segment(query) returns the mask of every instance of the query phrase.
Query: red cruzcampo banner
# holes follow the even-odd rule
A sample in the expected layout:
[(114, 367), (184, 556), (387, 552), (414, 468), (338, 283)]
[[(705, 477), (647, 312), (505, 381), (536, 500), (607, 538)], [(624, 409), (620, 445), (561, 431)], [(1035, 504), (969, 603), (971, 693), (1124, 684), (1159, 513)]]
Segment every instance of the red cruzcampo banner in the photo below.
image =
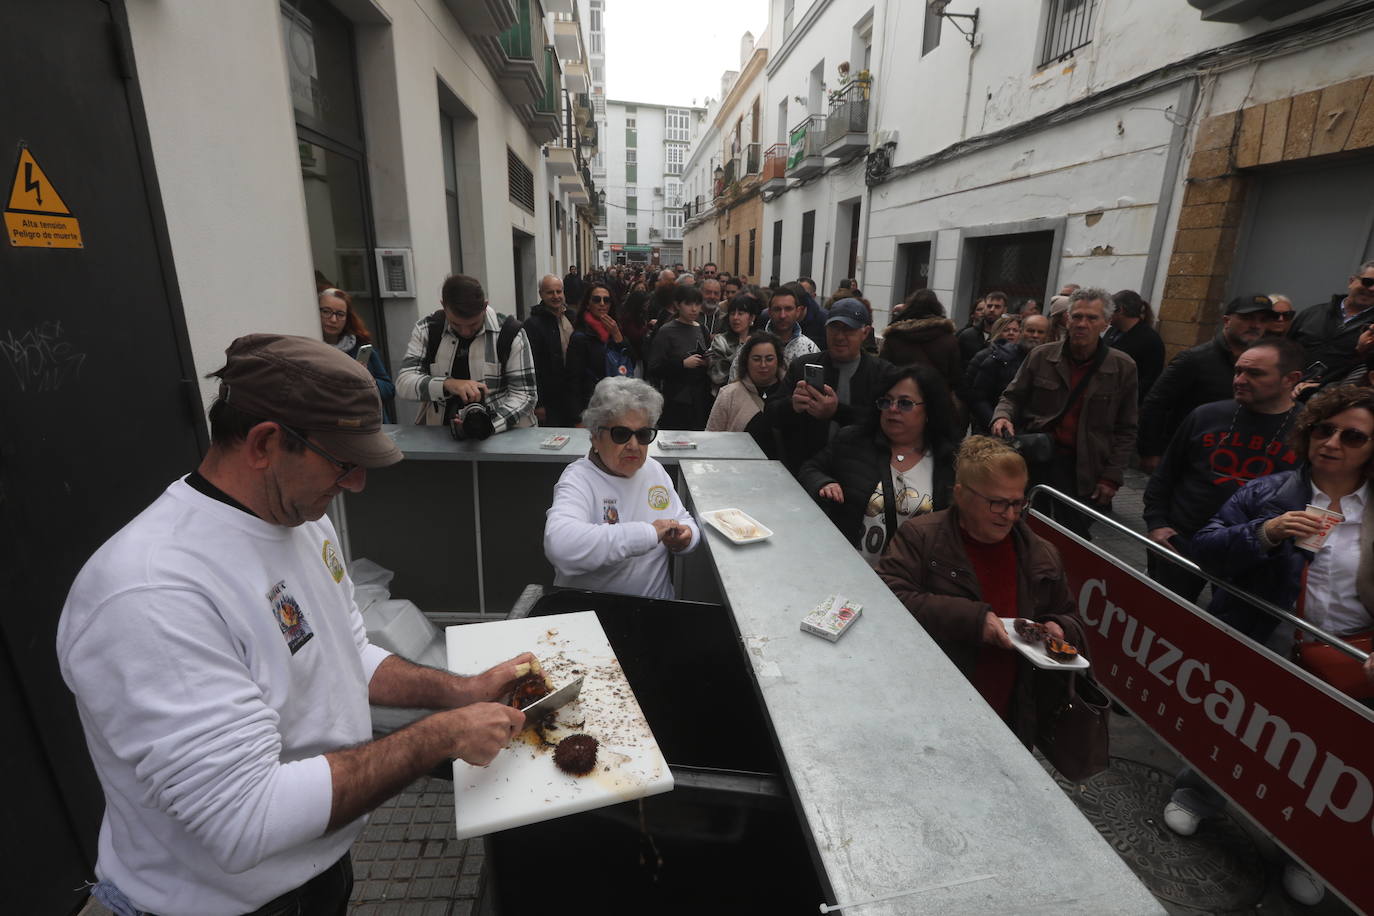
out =
[(1030, 515), (1031, 527), (1059, 549), (1079, 612), (1087, 625), (1092, 673), (1106, 691), (1336, 892), (1359, 911), (1374, 912), (1374, 882), (1369, 875), (1374, 858), (1374, 713), (1281, 658), (1245, 640), (1205, 612), (1184, 603), (1149, 580), (1036, 514)]

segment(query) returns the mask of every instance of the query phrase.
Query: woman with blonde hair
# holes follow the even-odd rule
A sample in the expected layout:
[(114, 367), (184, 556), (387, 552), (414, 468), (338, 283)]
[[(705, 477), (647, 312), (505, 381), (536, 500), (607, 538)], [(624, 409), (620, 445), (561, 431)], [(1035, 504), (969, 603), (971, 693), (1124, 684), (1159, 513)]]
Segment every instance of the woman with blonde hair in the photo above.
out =
[(1024, 458), (1004, 441), (984, 436), (965, 438), (956, 455), (952, 507), (917, 517), (903, 524), (877, 568), (878, 574), (1028, 749), (1037, 734), (1035, 679), (1030, 663), (1015, 650), (1001, 618), (1023, 618), (1042, 623), (1049, 635), (1084, 650), (1086, 631), (1067, 590), (1062, 563), (1056, 548), (1030, 530), (1023, 520), (1029, 476)]

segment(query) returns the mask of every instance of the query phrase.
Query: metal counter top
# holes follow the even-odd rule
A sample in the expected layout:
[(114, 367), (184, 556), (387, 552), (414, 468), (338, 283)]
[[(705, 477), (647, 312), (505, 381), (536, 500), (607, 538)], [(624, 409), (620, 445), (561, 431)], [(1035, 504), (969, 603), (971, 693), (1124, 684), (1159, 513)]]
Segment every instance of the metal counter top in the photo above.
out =
[[(456, 441), (445, 427), (390, 424), (383, 427), (405, 454), (407, 460), (538, 462), (569, 463), (587, 454), (590, 447), (589, 431), (582, 428), (531, 427), (507, 431), (483, 441)], [(665, 465), (675, 465), (686, 459), (761, 460), (766, 458), (750, 435), (743, 433), (689, 431), (685, 432), (664, 431), (650, 447), (649, 455)], [(661, 440), (684, 437), (697, 443), (696, 449), (677, 450), (660, 448)], [(563, 448), (556, 450), (544, 449), (540, 445), (548, 436), (567, 433), (572, 439)]]
[[(684, 460), (681, 480), (697, 511), (739, 507), (776, 533), (766, 541), (736, 547), (710, 528), (705, 538), (722, 592), (737, 622), (792, 782), (839, 904), (853, 904), (988, 874), (991, 878), (866, 905), (862, 914), (942, 913), (1163, 914), (1160, 905), (971, 686), (781, 465), (775, 462)], [(800, 631), (800, 620), (815, 604), (835, 592), (862, 603), (861, 616), (836, 644)]]

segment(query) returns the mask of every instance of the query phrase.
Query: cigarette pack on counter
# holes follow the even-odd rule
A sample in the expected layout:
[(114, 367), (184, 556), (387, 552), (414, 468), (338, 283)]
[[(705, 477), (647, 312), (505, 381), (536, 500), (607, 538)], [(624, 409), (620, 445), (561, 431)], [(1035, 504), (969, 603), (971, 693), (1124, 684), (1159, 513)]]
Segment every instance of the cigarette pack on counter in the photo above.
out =
[(841, 637), (860, 615), (862, 606), (841, 596), (833, 595), (826, 599), (801, 620), (801, 630), (812, 633), (833, 642)]
[(658, 439), (659, 448), (663, 450), (680, 450), (697, 449), (697, 444), (694, 440), (684, 437), (674, 437), (676, 438)]

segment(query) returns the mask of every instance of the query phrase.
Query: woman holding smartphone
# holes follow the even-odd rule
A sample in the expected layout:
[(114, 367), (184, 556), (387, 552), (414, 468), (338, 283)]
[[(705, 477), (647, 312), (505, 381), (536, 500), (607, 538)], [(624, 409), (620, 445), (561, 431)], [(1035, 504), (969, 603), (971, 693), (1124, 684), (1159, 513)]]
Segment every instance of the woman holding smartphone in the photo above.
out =
[(376, 382), (382, 402), (384, 423), (395, 423), (393, 406), (395, 394), (395, 386), (372, 342), (371, 336), (360, 316), (355, 311), (348, 293), (335, 288), (326, 288), (317, 295), (323, 340), (366, 365)]

